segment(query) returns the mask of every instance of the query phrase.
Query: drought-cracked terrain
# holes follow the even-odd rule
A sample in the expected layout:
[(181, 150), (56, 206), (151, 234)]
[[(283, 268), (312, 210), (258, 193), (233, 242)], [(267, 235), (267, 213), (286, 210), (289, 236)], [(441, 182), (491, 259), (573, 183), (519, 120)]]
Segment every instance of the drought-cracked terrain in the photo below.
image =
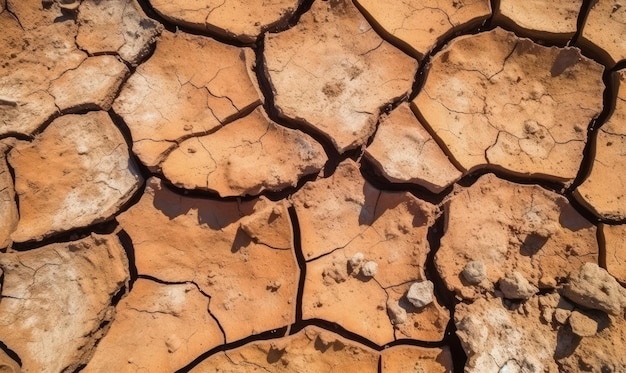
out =
[(0, 0), (0, 372), (626, 372), (626, 3), (616, 0), (193, 0)]

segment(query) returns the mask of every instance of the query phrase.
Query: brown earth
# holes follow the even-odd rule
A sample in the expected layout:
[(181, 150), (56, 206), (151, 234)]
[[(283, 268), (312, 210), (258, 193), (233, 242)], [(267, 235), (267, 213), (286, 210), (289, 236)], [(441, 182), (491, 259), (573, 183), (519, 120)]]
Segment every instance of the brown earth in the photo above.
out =
[(0, 0), (0, 372), (354, 372), (626, 372), (626, 176), (626, 78), (625, 9), (619, 1), (351, 0), (175, 1), (147, 0)]

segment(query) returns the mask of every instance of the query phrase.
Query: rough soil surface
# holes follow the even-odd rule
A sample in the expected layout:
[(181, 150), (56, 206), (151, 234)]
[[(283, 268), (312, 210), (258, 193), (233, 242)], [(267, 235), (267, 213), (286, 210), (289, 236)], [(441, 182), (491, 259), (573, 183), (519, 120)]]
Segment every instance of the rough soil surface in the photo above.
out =
[(601, 218), (613, 220), (626, 220), (626, 166), (624, 159), (626, 155), (624, 151), (626, 144), (626, 70), (621, 70), (615, 73), (619, 89), (615, 108), (611, 116), (598, 132), (595, 147), (594, 161), (590, 173), (586, 179), (576, 190), (575, 195), (579, 201)]
[[(396, 338), (411, 338), (433, 341), (441, 340), (448, 318), (447, 312), (439, 305), (434, 303), (427, 307), (415, 307), (406, 301), (407, 283), (425, 280), (424, 266), (429, 247), (426, 237), (428, 228), (433, 224), (433, 206), (416, 198), (408, 193), (388, 192), (377, 190), (361, 177), (357, 165), (350, 161), (342, 162), (332, 177), (309, 183), (294, 195), (293, 200), (301, 231), (301, 243), (307, 271), (303, 294), (303, 315), (304, 319), (319, 318), (332, 321), (381, 345), (391, 342)], [(392, 308), (404, 314), (404, 322), (399, 322), (393, 314)], [(368, 269), (368, 264), (375, 263), (375, 273)]]
[(413, 346), (406, 346), (398, 345), (382, 351), (381, 362), (382, 372), (394, 373), (411, 372), (449, 372), (453, 371), (452, 357), (448, 348), (425, 348)]
[[(112, 55), (103, 55), (88, 58), (75, 69), (66, 71), (59, 78), (52, 81), (48, 92), (55, 98), (55, 104), (60, 111), (101, 110), (109, 110), (122, 82), (129, 73), (127, 66)], [(90, 78), (102, 74), (102, 79), (95, 80)]]
[(622, 36), (626, 30), (626, 9), (620, 0), (606, 0), (593, 3), (586, 18), (581, 37), (581, 44), (596, 49), (607, 61), (608, 66), (611, 67), (616, 63), (626, 58), (626, 48)]
[(374, 162), (379, 172), (391, 182), (400, 183), (411, 183), (420, 185), (435, 193), (439, 193), (459, 179), (462, 174), (451, 162), (433, 138), (423, 127), (412, 112), (407, 103), (403, 103), (389, 114), (381, 117), (377, 132), (373, 142), (365, 151), (365, 155)]
[[(120, 58), (133, 66), (138, 65), (149, 54), (157, 36), (161, 33), (163, 26), (159, 23), (145, 16), (136, 0), (108, 0), (106, 1), (81, 1), (78, 9), (77, 22), (79, 27), (76, 37), (76, 44), (83, 50), (91, 55), (106, 54), (115, 54)], [(77, 1), (67, 0), (65, 2), (77, 3)]]
[[(483, 298), (471, 304), (464, 304), (457, 307), (455, 317), (459, 336), (469, 359), (465, 368), (466, 372), (518, 371), (539, 372), (606, 371), (616, 372), (626, 369), (626, 362), (619, 350), (625, 346), (626, 328), (623, 315), (613, 317), (601, 312), (589, 311), (569, 303), (557, 294), (535, 296), (522, 304), (508, 306), (496, 298)], [(584, 336), (577, 335), (580, 321), (592, 326), (589, 333)]]
[(237, 118), (249, 111), (261, 102), (248, 66), (254, 59), (249, 49), (239, 48), (224, 44), (207, 37), (182, 33), (164, 32), (151, 58), (139, 67), (124, 85), (113, 106), (115, 112), (121, 116), (129, 127), (133, 140), (133, 150), (146, 166), (155, 167), (159, 165), (169, 149), (187, 138), (212, 132), (227, 122)]
[(157, 179), (149, 179), (143, 198), (135, 205), (119, 216), (120, 225), (133, 239), (138, 274), (167, 283), (193, 283), (212, 300), (207, 309), (219, 322), (225, 334), (224, 339), (229, 342), (294, 322), (296, 297), (299, 271), (294, 254), (291, 221), (284, 203), (273, 203), (264, 198), (244, 202), (230, 201), (214, 201), (180, 196), (168, 189)]
[(79, 26), (73, 22), (54, 22), (55, 18), (61, 16), (61, 11), (43, 11), (41, 2), (34, 1), (6, 0), (6, 8), (0, 15), (0, 27), (3, 31), (1, 35), (0, 64), (0, 135), (15, 134), (29, 135), (41, 127), (43, 123), (57, 113), (58, 109), (55, 104), (55, 98), (48, 90), (51, 83), (69, 70), (76, 69), (87, 58), (87, 54), (77, 48), (74, 38)]
[(215, 191), (221, 196), (257, 195), (265, 190), (278, 191), (290, 186), (294, 187), (302, 176), (319, 172), (328, 159), (321, 145), (302, 132), (285, 128), (270, 120), (261, 107), (257, 107), (253, 112), (210, 135), (195, 137), (181, 142), (178, 148), (168, 155), (162, 166), (165, 177), (176, 185), (189, 189), (201, 189)]
[(341, 337), (334, 333), (315, 327), (309, 326), (294, 334), (276, 341), (267, 341), (253, 342), (234, 350), (218, 353), (201, 362), (192, 372), (216, 371), (230, 373), (245, 371), (298, 372), (310, 371), (317, 372), (336, 372), (349, 371), (355, 369), (360, 372), (377, 372), (379, 353), (359, 344)]
[[(3, 211), (0, 215), (0, 248), (5, 248), (11, 243), (10, 236), (13, 231), (14, 231), (19, 219), (17, 207), (15, 201), (15, 194), (13, 182), (5, 157), (3, 155), (0, 159), (0, 211)], [(0, 144), (0, 153), (6, 152), (6, 147), (2, 144)]]
[(626, 226), (622, 225), (612, 226), (614, 225), (604, 225), (601, 227), (605, 242), (606, 262), (606, 268), (612, 276), (613, 276), (622, 284), (626, 284), (626, 252), (621, 248), (626, 247)]
[(354, 2), (362, 9), (364, 14), (381, 33), (384, 38), (401, 47), (416, 58), (420, 59), (448, 36), (465, 28), (469, 29), (485, 21), (491, 14), (491, 6), (488, 0), (453, 1), (445, 0), (403, 0), (399, 1), (389, 0), (358, 0)]
[[(209, 313), (210, 297), (200, 292), (196, 285), (191, 283), (163, 284), (139, 278), (134, 284), (131, 294), (119, 303), (116, 309), (116, 318), (108, 333), (98, 344), (96, 352), (83, 371), (92, 372), (115, 371), (119, 372), (132, 371), (174, 371), (203, 352), (224, 342), (222, 333), (217, 322)], [(116, 356), (124, 356), (124, 359), (111, 359)]]
[(499, 10), (495, 15), (502, 24), (514, 30), (534, 39), (559, 41), (564, 40), (569, 40), (577, 32), (577, 21), (579, 12), (583, 3), (583, 0), (555, 0), (551, 1), (533, 0), (501, 0)]
[(602, 111), (602, 78), (603, 66), (581, 55), (577, 48), (546, 48), (498, 28), (493, 31), (456, 38), (434, 57), (424, 87), (413, 102), (419, 114), (465, 171), (487, 166), (508, 171), (516, 175), (536, 176), (570, 183), (576, 176), (583, 158), (583, 152), (587, 139), (587, 125)]
[(55, 233), (86, 226), (109, 219), (129, 200), (142, 182), (142, 178), (133, 160), (129, 156), (125, 140), (106, 112), (95, 111), (84, 114), (66, 115), (55, 120), (33, 142), (20, 144), (11, 150), (8, 157), (9, 162), (15, 173), (15, 188), (19, 202), (20, 219), (17, 228), (10, 237), (17, 242), (41, 239)]
[(48, 245), (32, 251), (3, 254), (0, 258), (0, 265), (3, 269), (2, 297), (0, 304), (0, 334), (4, 343), (21, 358), (21, 370), (27, 372), (48, 372), (73, 371), (90, 359), (96, 342), (106, 333), (106, 325), (113, 321), (116, 312), (110, 302), (129, 280), (129, 271), (127, 257), (117, 237), (95, 235), (78, 241)]
[(348, 0), (316, 1), (310, 11), (303, 15), (298, 25), (284, 32), (276, 34), (266, 34), (264, 56), (266, 63), (266, 69), (280, 116), (299, 122), (328, 137), (340, 153), (364, 144), (375, 131), (379, 112), (386, 104), (408, 95), (417, 69), (417, 61), (406, 55), (381, 38), (352, 3)]
[[(498, 283), (508, 275), (517, 278), (505, 282), (517, 284), (518, 295), (509, 298), (530, 298), (522, 295), (531, 283), (536, 292), (540, 289), (554, 289), (570, 271), (577, 269), (583, 262), (598, 262), (597, 228), (577, 212), (564, 197), (533, 185), (521, 185), (502, 180), (491, 174), (483, 176), (469, 188), (461, 190), (445, 204), (446, 224), (445, 232), (435, 259), (438, 271), (449, 288), (464, 298), (475, 298), (488, 291), (498, 290)], [(482, 263), (485, 274), (480, 281), (472, 281), (467, 268), (472, 263)], [(480, 215), (471, 213), (480, 210)]]
[(0, 0), (0, 372), (510, 372), (626, 372), (626, 184), (624, 162), (626, 110), (625, 8), (619, 1), (355, 0), (171, 1), (149, 0)]
[(155, 11), (174, 24), (214, 34), (220, 37), (234, 39), (241, 42), (253, 42), (265, 31), (286, 26), (287, 22), (293, 15), (295, 10), (304, 1), (300, 0), (265, 0), (258, 2), (251, 2), (243, 0), (195, 0), (190, 5), (188, 1), (152, 0), (150, 2)]

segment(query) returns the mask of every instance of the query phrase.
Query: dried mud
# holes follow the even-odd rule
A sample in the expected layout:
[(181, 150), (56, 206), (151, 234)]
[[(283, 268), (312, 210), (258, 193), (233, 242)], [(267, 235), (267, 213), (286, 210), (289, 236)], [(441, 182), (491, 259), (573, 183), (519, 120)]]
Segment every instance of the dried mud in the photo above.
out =
[(0, 372), (269, 372), (626, 372), (626, 149), (626, 8), (617, 1), (355, 0), (173, 1), (151, 0), (0, 0)]

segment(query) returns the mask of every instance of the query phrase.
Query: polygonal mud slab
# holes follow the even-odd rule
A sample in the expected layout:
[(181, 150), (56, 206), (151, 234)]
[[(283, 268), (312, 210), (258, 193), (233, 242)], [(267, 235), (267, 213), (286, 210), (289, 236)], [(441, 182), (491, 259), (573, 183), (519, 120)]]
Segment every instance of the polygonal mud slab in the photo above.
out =
[[(396, 340), (409, 339), (432, 342), (442, 341), (445, 335), (446, 328), (450, 319), (450, 312), (441, 304), (440, 304), (434, 293), (431, 294), (433, 301), (422, 307), (417, 307), (408, 300), (407, 296), (410, 288), (415, 282), (398, 285), (387, 288), (386, 292), (388, 296), (386, 307), (387, 314), (394, 327), (394, 337)], [(416, 279), (419, 283), (425, 280), (425, 276), (420, 276)], [(405, 314), (407, 318), (403, 321)]]
[(86, 58), (76, 69), (69, 70), (50, 83), (49, 93), (54, 97), (56, 106), (62, 111), (71, 110), (109, 110), (123, 80), (129, 72), (125, 64), (113, 56), (105, 55)]
[(255, 111), (243, 118), (231, 123), (210, 135), (192, 138), (181, 142), (179, 147), (167, 156), (162, 165), (164, 176), (176, 185), (189, 189), (197, 189), (215, 191), (222, 197), (230, 196), (257, 195), (265, 190), (278, 191), (290, 186), (294, 187), (302, 176), (318, 172), (326, 162), (327, 158), (322, 146), (309, 136), (299, 131), (283, 127), (270, 120), (260, 105)]
[(254, 43), (260, 34), (273, 28), (285, 26), (303, 0), (273, 0), (260, 2), (240, 0), (195, 0), (191, 6), (188, 1), (178, 0), (150, 0), (151, 4), (158, 13), (172, 23), (205, 32), (213, 33), (220, 37), (227, 38), (246, 43)]
[(517, 371), (536, 372), (558, 372), (557, 366), (553, 357), (557, 348), (558, 343), (562, 343), (556, 330), (549, 323), (541, 322), (537, 296), (515, 311), (509, 310), (502, 305), (502, 300), (498, 298), (480, 299), (471, 304), (458, 304), (455, 311), (455, 318), (457, 329), (457, 334), (468, 357), (464, 372), (472, 373)]
[(81, 1), (77, 16), (78, 32), (76, 38), (76, 42), (79, 47), (91, 55), (109, 53), (116, 53), (125, 61), (134, 66), (138, 65), (149, 53), (157, 37), (161, 32), (164, 26), (146, 17), (138, 3), (134, 0), (108, 0), (106, 1)]
[(620, 0), (603, 0), (594, 2), (585, 21), (581, 35), (580, 43), (586, 46), (593, 48), (604, 56), (609, 64), (609, 68), (616, 63), (626, 58), (626, 46), (623, 36), (626, 32), (626, 8)]
[(17, 207), (15, 200), (15, 192), (13, 183), (13, 179), (7, 164), (5, 154), (7, 150), (4, 144), (0, 143), (0, 249), (4, 248), (11, 243), (10, 235), (14, 230), (17, 225), (19, 219)]
[(523, 34), (536, 40), (544, 40), (561, 41), (570, 40), (574, 35), (577, 30), (577, 19), (582, 6), (583, 0), (555, 0), (551, 1), (535, 0), (501, 0), (499, 4), (499, 9), (495, 14), (495, 18), (498, 22), (515, 31)]
[(341, 337), (331, 332), (312, 326), (308, 326), (295, 334), (272, 340), (253, 342), (233, 350), (216, 353), (203, 361), (190, 371), (195, 373), (211, 371), (227, 373), (252, 372), (260, 371), (273, 372), (367, 372), (374, 373), (378, 371), (378, 365), (379, 353), (355, 342)]
[[(517, 272), (533, 286), (545, 289), (555, 288), (571, 270), (578, 269), (583, 262), (597, 262), (598, 252), (595, 227), (575, 210), (564, 197), (533, 185), (520, 185), (499, 179), (491, 173), (482, 177), (469, 188), (462, 190), (445, 204), (446, 224), (445, 233), (435, 259), (438, 271), (449, 288), (465, 298), (476, 298), (481, 292), (492, 290), (496, 283), (506, 275)], [(482, 263), (484, 269), (481, 281), (471, 284), (471, 262)]]
[(472, 0), (468, 1), (460, 0), (370, 0), (357, 0), (356, 3), (370, 22), (376, 25), (386, 39), (401, 47), (416, 58), (421, 58), (440, 42), (449, 36), (463, 29), (471, 29), (487, 19), (491, 14), (491, 6), (489, 0)]
[(12, 239), (17, 242), (42, 239), (56, 233), (108, 220), (131, 198), (142, 182), (142, 178), (129, 154), (125, 140), (106, 112), (99, 111), (80, 115), (66, 115), (56, 119), (32, 143), (21, 143), (11, 150), (8, 160), (15, 172), (15, 189), (19, 198), (19, 207), (20, 219), (16, 230), (12, 235)]
[(246, 48), (239, 48), (220, 43), (210, 38), (188, 34), (164, 32), (158, 42), (155, 52), (147, 62), (139, 66), (136, 71), (125, 84), (113, 107), (114, 111), (122, 117), (129, 127), (134, 142), (133, 150), (146, 166), (155, 167), (161, 162), (168, 149), (177, 143), (192, 136), (210, 133), (224, 123), (245, 114), (261, 102), (250, 67), (254, 60), (253, 52)]
[(364, 144), (374, 131), (380, 109), (386, 104), (406, 95), (410, 91), (418, 63), (380, 38), (349, 0), (334, 0), (327, 2), (315, 2), (310, 11), (304, 14), (296, 26), (282, 33), (266, 35), (264, 56), (268, 75), (275, 97), (275, 103), (280, 116), (297, 121), (328, 136), (340, 153)]
[(590, 210), (601, 218), (612, 220), (626, 220), (626, 155), (624, 151), (626, 147), (626, 70), (622, 70), (617, 73), (619, 88), (615, 109), (605, 124), (598, 130), (593, 163), (591, 171), (584, 182), (574, 191), (574, 196)]
[(362, 336), (379, 345), (383, 345), (394, 340), (394, 330), (386, 311), (387, 292), (374, 278), (353, 278), (347, 270), (349, 257), (341, 250), (307, 263), (307, 272), (303, 292), (303, 300), (302, 309), (303, 319), (321, 319), (336, 323), (348, 330)]
[(414, 346), (400, 345), (385, 349), (381, 353), (381, 361), (382, 373), (400, 373), (415, 372), (444, 373), (453, 371), (452, 356), (448, 347), (436, 348), (426, 348)]
[(365, 155), (370, 159), (385, 178), (392, 182), (401, 183), (412, 183), (423, 186), (433, 192), (438, 193), (442, 191), (461, 177), (461, 172), (455, 168), (439, 146), (428, 132), (423, 128), (406, 103), (403, 103), (387, 115), (382, 115), (373, 143), (366, 148)]
[(26, 252), (0, 254), (0, 267), (4, 272), (0, 308), (0, 339), (21, 358), (22, 372), (48, 372), (75, 371), (90, 358), (95, 344), (106, 331), (106, 326), (114, 317), (112, 299), (124, 286), (129, 279), (128, 262), (124, 250), (116, 236), (93, 236), (78, 241), (54, 244)]
[(7, 11), (0, 13), (0, 46), (0, 119), (0, 135), (17, 134), (30, 135), (35, 131), (57, 112), (53, 96), (47, 92), (50, 82), (69, 70), (76, 69), (87, 56), (77, 48), (74, 39), (77, 27), (74, 22), (55, 22), (56, 18), (62, 15), (60, 9), (55, 5), (48, 9), (43, 9), (40, 1), (11, 0), (7, 3), (13, 13)]
[(424, 121), (447, 148), (458, 164), (466, 170), (489, 166), (521, 176), (533, 176), (568, 183), (576, 177), (583, 157), (588, 123), (601, 112), (603, 96), (602, 66), (582, 56), (577, 48), (543, 47), (498, 28), (492, 31), (457, 38), (434, 57), (424, 87), (413, 102)]
[[(299, 221), (303, 254), (306, 260), (310, 260), (340, 248), (346, 248), (355, 240), (363, 246), (356, 251), (363, 250), (376, 243), (383, 246), (388, 245), (396, 250), (407, 250), (404, 246), (414, 247), (418, 245), (420, 249), (415, 259), (401, 258), (399, 254), (391, 255), (391, 259), (416, 260), (407, 265), (423, 265), (423, 260), (429, 249), (426, 239), (427, 230), (434, 220), (434, 207), (406, 193), (382, 192), (363, 179), (356, 163), (349, 159), (340, 164), (330, 177), (305, 184), (300, 190), (293, 195), (293, 202)], [(402, 283), (391, 273), (385, 273), (387, 286)], [(367, 245), (368, 240), (372, 245)], [(358, 246), (355, 241), (354, 247)]]
[(217, 323), (209, 312), (210, 298), (205, 295), (192, 283), (172, 284), (161, 284), (143, 279), (137, 279), (129, 295), (120, 302), (116, 309), (116, 316), (107, 335), (98, 344), (95, 354), (82, 372), (123, 372), (128, 371), (171, 372), (181, 368), (205, 351), (223, 343), (223, 335)]
[[(294, 195), (293, 200), (301, 232), (303, 254), (308, 261), (303, 300), (303, 318), (319, 318), (334, 322), (381, 345), (394, 340), (394, 330), (387, 311), (387, 298), (394, 298), (396, 303), (407, 289), (397, 290), (402, 294), (387, 294), (386, 288), (424, 279), (424, 265), (429, 248), (426, 237), (428, 229), (434, 222), (434, 207), (407, 193), (378, 191), (362, 178), (355, 163), (349, 160), (341, 163), (331, 177), (308, 183)], [(408, 323), (405, 327), (419, 329), (404, 332), (425, 340), (440, 340), (447, 321), (447, 311), (435, 308), (418, 313), (414, 316), (424, 325), (435, 319), (441, 319), (438, 331), (436, 327), (419, 328), (417, 321)]]
[(626, 284), (626, 225), (617, 225), (615, 226), (602, 224), (600, 228), (604, 237), (606, 258), (606, 268), (609, 273), (619, 281), (622, 285)]
[(158, 179), (149, 179), (143, 199), (117, 218), (134, 243), (137, 269), (140, 275), (147, 275), (168, 282), (195, 282), (201, 291), (211, 297), (209, 309), (224, 329), (226, 341), (232, 342), (257, 333), (278, 328), (293, 323), (295, 318), (295, 305), (299, 271), (294, 254), (291, 222), (284, 202), (275, 203), (263, 198), (244, 202), (230, 201), (218, 201), (180, 196), (163, 187)]

